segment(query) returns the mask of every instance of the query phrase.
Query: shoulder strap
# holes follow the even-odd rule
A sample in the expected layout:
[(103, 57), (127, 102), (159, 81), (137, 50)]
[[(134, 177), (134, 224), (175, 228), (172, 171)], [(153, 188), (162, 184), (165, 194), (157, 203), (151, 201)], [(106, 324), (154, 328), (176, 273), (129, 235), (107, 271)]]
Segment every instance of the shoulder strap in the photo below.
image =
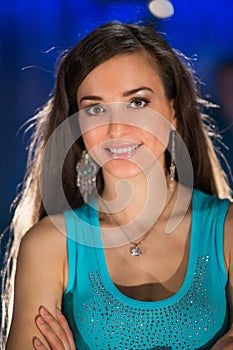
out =
[(214, 196), (211, 196), (204, 193), (196, 190), (195, 196), (195, 200), (193, 204), (193, 208), (196, 212), (196, 220), (198, 220), (198, 223), (196, 223), (198, 239), (199, 254), (206, 255), (210, 255), (211, 263), (211, 268), (214, 274), (219, 274), (219, 277), (225, 285), (227, 277), (224, 259), (224, 224), (229, 204), (229, 200), (225, 199), (220, 199)]

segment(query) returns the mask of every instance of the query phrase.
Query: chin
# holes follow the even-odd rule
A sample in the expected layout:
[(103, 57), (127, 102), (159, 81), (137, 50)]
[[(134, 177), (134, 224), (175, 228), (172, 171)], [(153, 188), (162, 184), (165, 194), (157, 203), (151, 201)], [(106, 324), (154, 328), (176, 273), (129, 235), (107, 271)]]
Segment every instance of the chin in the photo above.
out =
[(143, 173), (143, 171), (140, 167), (133, 163), (129, 161), (125, 160), (112, 160), (105, 164), (106, 165), (102, 168), (108, 173), (112, 176), (116, 178), (122, 179), (131, 178), (135, 177)]

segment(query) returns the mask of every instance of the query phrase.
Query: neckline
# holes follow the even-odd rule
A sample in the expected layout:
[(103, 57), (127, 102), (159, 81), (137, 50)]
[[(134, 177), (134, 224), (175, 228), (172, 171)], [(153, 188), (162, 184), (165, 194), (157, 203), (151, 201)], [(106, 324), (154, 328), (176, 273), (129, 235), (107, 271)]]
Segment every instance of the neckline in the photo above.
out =
[[(198, 191), (193, 190), (191, 202), (191, 218), (190, 239), (190, 243), (188, 261), (185, 277), (181, 287), (179, 289), (174, 295), (165, 299), (153, 301), (143, 301), (131, 298), (122, 293), (115, 285), (112, 280), (109, 273), (108, 269), (104, 250), (102, 242), (100, 223), (98, 216), (98, 211), (96, 211), (96, 215), (92, 216), (93, 219), (97, 228), (98, 238), (100, 248), (96, 250), (97, 258), (99, 263), (100, 269), (100, 275), (102, 276), (104, 285), (107, 290), (117, 299), (121, 302), (123, 302), (128, 305), (141, 308), (151, 309), (155, 307), (164, 307), (172, 304), (176, 302), (184, 296), (187, 292), (192, 282), (194, 273), (196, 257), (197, 237), (195, 233), (197, 231), (196, 224), (198, 220), (197, 215), (197, 211), (195, 210), (196, 206)], [(97, 210), (98, 208), (97, 203), (95, 203)]]

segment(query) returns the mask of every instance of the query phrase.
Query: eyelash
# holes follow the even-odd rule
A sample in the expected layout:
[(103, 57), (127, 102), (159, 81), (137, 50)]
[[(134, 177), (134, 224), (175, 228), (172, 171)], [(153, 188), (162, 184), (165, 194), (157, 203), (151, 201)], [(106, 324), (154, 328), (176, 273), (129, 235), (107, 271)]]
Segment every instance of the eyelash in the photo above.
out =
[[(94, 115), (99, 115), (99, 114), (104, 112), (105, 110), (101, 104), (94, 104), (92, 105), (91, 105), (85, 109), (85, 113), (88, 115), (92, 115), (96, 116)], [(98, 108), (103, 109), (103, 111), (99, 113), (92, 113), (91, 110), (93, 111), (94, 108)]]
[[(143, 97), (135, 97), (130, 100), (130, 101), (127, 105), (128, 108), (138, 109), (143, 108), (148, 105), (151, 101), (147, 98)], [(105, 112), (105, 108), (100, 104), (95, 104), (91, 105), (85, 109), (85, 113), (88, 115), (91, 115), (96, 116)], [(133, 102), (144, 102), (145, 104), (144, 106), (136, 107), (132, 107), (131, 104), (135, 103)], [(95, 108), (99, 108), (103, 110), (102, 111), (98, 113), (93, 113), (93, 109)]]
[(145, 106), (141, 107), (138, 108), (142, 108), (146, 106), (151, 102), (148, 98), (142, 97), (135, 97), (133, 98), (132, 98), (129, 104), (129, 108), (130, 108), (130, 104), (132, 104), (134, 102), (139, 102), (137, 101), (144, 102), (145, 102)]

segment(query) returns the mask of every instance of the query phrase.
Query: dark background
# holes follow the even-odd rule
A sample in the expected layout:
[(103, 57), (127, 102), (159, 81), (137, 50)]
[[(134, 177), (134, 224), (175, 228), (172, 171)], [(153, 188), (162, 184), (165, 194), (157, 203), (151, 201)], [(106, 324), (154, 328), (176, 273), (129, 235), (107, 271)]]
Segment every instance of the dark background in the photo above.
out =
[[(55, 65), (57, 57), (63, 50), (71, 47), (92, 29), (106, 22), (113, 20), (134, 23), (151, 23), (164, 33), (171, 46), (178, 49), (188, 56), (193, 58), (193, 66), (203, 82), (202, 91), (205, 96), (209, 96), (212, 101), (219, 102), (218, 90), (216, 80), (216, 73), (220, 64), (227, 59), (233, 59), (233, 0), (227, 0), (171, 0), (175, 9), (174, 15), (168, 19), (157, 19), (151, 15), (148, 9), (148, 1), (142, 0), (64, 0), (13, 0), (6, 1), (0, 0), (0, 132), (0, 150), (1, 154), (0, 183), (0, 233), (8, 226), (11, 218), (10, 205), (16, 194), (17, 186), (23, 179), (26, 161), (26, 149), (28, 141), (28, 134), (24, 135), (25, 127), (20, 131), (22, 124), (35, 113), (38, 108), (45, 103), (53, 86)], [(233, 148), (233, 139), (232, 128), (224, 132), (229, 123), (225, 121), (223, 112), (220, 108), (214, 115), (218, 118), (219, 129), (223, 131), (223, 139), (228, 132), (227, 143)], [(227, 151), (223, 149), (229, 160), (232, 164), (233, 154), (231, 150)]]

